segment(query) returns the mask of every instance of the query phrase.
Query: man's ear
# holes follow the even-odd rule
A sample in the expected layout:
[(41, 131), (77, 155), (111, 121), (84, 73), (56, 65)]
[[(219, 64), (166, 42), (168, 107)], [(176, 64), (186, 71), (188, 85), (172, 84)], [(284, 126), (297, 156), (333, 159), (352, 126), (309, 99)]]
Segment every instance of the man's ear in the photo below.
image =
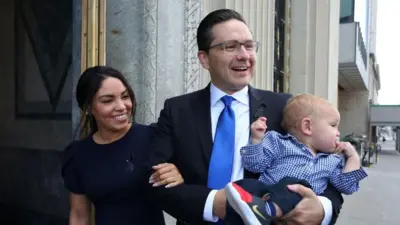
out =
[(204, 51), (198, 51), (197, 55), (201, 65), (202, 65), (203, 68), (208, 70), (209, 68), (209, 58), (208, 54)]
[(308, 117), (306, 117), (302, 119), (301, 122), (300, 126), (302, 133), (309, 136), (312, 135), (312, 122), (310, 118)]

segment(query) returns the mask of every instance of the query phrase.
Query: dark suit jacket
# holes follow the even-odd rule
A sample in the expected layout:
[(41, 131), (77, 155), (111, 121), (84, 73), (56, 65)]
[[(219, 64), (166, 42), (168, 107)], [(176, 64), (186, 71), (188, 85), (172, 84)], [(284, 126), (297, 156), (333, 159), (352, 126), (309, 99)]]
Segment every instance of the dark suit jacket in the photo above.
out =
[[(155, 165), (159, 163), (168, 162), (174, 163), (180, 171), (186, 183), (173, 188), (168, 189), (163, 187), (151, 189), (151, 195), (158, 205), (168, 213), (181, 220), (178, 224), (184, 221), (188, 221), (192, 224), (208, 224), (203, 219), (203, 213), (206, 199), (210, 191), (207, 187), (208, 172), (213, 142), (212, 139), (211, 122), (210, 101), (210, 91), (209, 86), (204, 89), (191, 93), (166, 100), (164, 107), (160, 114), (152, 143), (152, 152), (149, 165)], [(265, 116), (268, 120), (268, 130), (274, 130), (280, 132), (284, 132), (280, 124), (282, 119), (282, 111), (290, 95), (255, 89), (249, 86), (250, 118), (250, 124), (260, 116)], [(334, 189), (330, 188), (326, 195), (332, 202), (336, 213), (343, 201), (340, 194)], [(258, 174), (253, 174), (245, 170), (245, 178), (258, 178)]]

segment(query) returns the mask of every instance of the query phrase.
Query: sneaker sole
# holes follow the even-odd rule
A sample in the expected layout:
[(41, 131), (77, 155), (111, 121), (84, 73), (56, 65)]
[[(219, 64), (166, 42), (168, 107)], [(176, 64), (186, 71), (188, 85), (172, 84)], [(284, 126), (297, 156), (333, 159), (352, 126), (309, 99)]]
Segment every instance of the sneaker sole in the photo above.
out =
[(240, 195), (233, 186), (230, 182), (226, 187), (226, 196), (228, 200), (229, 203), (233, 208), (241, 217), (246, 225), (261, 225), (261, 224), (258, 219), (254, 214), (252, 210), (249, 206), (249, 205), (243, 202)]

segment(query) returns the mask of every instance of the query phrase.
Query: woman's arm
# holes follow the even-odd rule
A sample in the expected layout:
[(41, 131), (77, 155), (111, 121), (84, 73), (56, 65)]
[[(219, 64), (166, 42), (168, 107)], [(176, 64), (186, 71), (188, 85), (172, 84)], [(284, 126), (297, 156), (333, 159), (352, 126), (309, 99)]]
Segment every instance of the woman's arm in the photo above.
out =
[(89, 225), (90, 217), (90, 203), (86, 197), (85, 195), (70, 193), (70, 202), (71, 206), (70, 211), (70, 218), (69, 225)]

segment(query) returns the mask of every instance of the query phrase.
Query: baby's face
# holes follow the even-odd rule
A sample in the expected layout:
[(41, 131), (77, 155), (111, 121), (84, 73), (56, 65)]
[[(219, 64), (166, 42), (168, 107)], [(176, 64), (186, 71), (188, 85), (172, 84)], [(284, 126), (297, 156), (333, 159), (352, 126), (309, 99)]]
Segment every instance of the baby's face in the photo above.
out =
[(334, 153), (336, 146), (336, 144), (340, 136), (340, 132), (338, 130), (340, 119), (340, 114), (336, 109), (331, 106), (323, 106), (321, 109), (321, 114), (316, 118), (312, 120), (312, 144), (318, 151), (328, 153)]

